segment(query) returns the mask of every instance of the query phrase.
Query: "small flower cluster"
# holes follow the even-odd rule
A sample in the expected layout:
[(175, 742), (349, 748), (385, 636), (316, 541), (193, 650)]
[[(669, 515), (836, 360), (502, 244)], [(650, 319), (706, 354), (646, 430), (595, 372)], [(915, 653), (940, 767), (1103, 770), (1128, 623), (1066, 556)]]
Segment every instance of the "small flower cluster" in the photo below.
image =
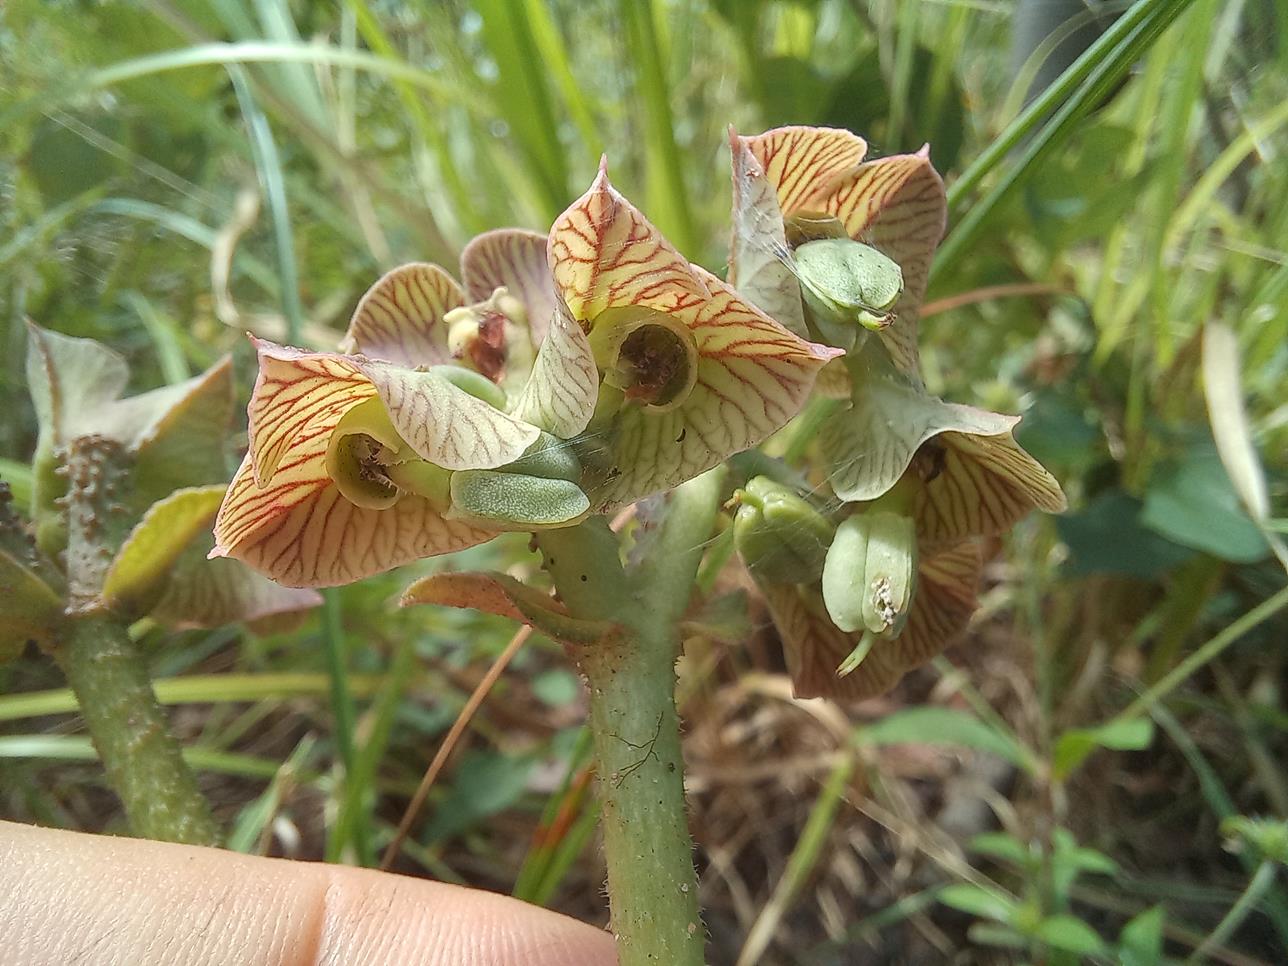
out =
[(931, 260), (946, 225), (946, 201), (941, 179), (930, 163), (928, 150), (865, 162), (866, 143), (848, 131), (790, 126), (753, 137), (731, 136), (734, 193), (730, 280), (739, 291), (796, 333), (847, 350), (819, 379), (816, 392), (845, 401), (824, 422), (816, 445), (818, 467), (839, 508), (830, 515), (793, 487), (758, 477), (740, 493), (734, 533), (741, 555), (760, 586), (781, 635), (797, 695), (857, 700), (887, 691), (904, 672), (930, 659), (963, 633), (974, 610), (982, 560), (980, 539), (1001, 534), (1032, 509), (1059, 513), (1066, 505), (1058, 483), (1011, 436), (1018, 418), (945, 402), (926, 391), (919, 369), (916, 327)]
[(466, 246), (459, 284), (439, 266), (409, 263), (386, 274), (361, 299), (339, 352), (307, 352), (258, 340), (259, 372), (249, 407), (250, 446), (215, 522), (215, 556), (233, 556), (287, 586), (312, 587), (348, 583), (413, 560), (478, 544), (500, 532), (568, 526), (683, 482), (763, 440), (800, 411), (825, 363), (842, 353), (789, 330), (718, 278), (688, 262), (610, 182), (603, 167), (589, 190), (557, 219), (547, 236), (511, 228), (487, 233)]

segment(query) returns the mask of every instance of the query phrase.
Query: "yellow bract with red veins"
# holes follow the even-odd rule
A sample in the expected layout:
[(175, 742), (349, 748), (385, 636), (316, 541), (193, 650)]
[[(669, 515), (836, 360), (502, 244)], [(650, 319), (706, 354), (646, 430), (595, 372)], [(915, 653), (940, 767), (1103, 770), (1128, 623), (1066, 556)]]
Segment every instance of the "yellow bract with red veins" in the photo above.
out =
[(867, 142), (846, 130), (808, 127), (784, 127), (749, 138), (731, 133), (734, 201), (729, 280), (737, 289), (775, 318), (802, 335), (806, 331), (800, 289), (792, 275), (788, 256), (794, 246), (816, 238), (843, 236), (872, 246), (898, 265), (903, 274), (903, 292), (891, 310), (895, 322), (879, 333), (898, 369), (917, 378), (918, 364), (916, 325), (932, 258), (946, 223), (946, 199), (942, 180), (930, 163), (928, 146), (913, 154), (895, 155), (866, 162)]
[(583, 482), (594, 509), (602, 511), (675, 485), (760, 442), (790, 419), (805, 401), (822, 366), (840, 352), (803, 340), (748, 302), (729, 285), (688, 262), (635, 207), (612, 187), (603, 168), (590, 189), (556, 220), (550, 235), (549, 258), (558, 309), (516, 414), (565, 439), (575, 439), (587, 474)]
[[(454, 470), (489, 469), (515, 461), (538, 436), (538, 429), (504, 413), (455, 384), (456, 373), (440, 368), (417, 371), (358, 356), (305, 352), (258, 341), (259, 374), (249, 407), (250, 449), (233, 480), (215, 523), (216, 556), (236, 556), (284, 585), (325, 586), (346, 583), (422, 557), (448, 552), (481, 542), (495, 534), (449, 516), (444, 474)], [(353, 413), (364, 417), (346, 434), (344, 421)]]

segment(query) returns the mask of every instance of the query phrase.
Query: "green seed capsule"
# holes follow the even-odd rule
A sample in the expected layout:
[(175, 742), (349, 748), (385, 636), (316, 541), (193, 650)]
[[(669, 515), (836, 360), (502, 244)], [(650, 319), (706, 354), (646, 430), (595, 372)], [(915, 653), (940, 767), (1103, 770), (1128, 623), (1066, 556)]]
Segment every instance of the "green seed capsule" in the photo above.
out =
[(885, 638), (898, 636), (906, 622), (915, 586), (917, 558), (914, 526), (910, 517), (884, 510), (870, 510), (850, 516), (840, 524), (826, 559), (822, 575), (822, 593), (828, 612), (837, 628), (846, 632), (867, 631)]
[(900, 267), (876, 249), (848, 238), (827, 238), (803, 243), (793, 253), (793, 260), (810, 320), (816, 329), (818, 336), (831, 344), (848, 350), (853, 347), (860, 327), (877, 331), (892, 322), (890, 311), (903, 291), (903, 279)]
[(758, 476), (749, 481), (745, 489), (738, 494), (739, 506), (734, 519), (734, 543), (745, 564), (758, 579), (774, 582), (810, 583), (819, 578), (833, 533), (831, 522), (789, 488), (766, 477)]
[(465, 520), (491, 529), (523, 531), (571, 525), (590, 510), (589, 499), (574, 482), (492, 470), (466, 470), (453, 473), (450, 484), (452, 508), (448, 514), (452, 518)]

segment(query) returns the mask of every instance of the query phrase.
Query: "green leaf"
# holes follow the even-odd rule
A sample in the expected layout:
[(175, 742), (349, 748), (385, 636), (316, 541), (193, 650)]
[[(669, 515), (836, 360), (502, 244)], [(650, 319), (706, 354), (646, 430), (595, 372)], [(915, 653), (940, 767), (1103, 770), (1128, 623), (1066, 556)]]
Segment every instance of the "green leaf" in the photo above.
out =
[(1005, 861), (1022, 868), (1031, 868), (1039, 858), (1033, 854), (1027, 846), (1012, 835), (1000, 832), (978, 834), (973, 837), (969, 846), (971, 851)]
[(977, 922), (968, 927), (967, 936), (969, 940), (973, 944), (1020, 950), (1028, 949), (1031, 941), (1010, 927), (993, 925), (989, 923)]
[(1142, 912), (1126, 923), (1120, 933), (1118, 955), (1121, 966), (1158, 966), (1162, 963), (1163, 941), (1163, 931), (1165, 916), (1165, 909), (1160, 903)]
[(1079, 512), (1062, 516), (1056, 519), (1057, 531), (1071, 553), (1063, 569), (1071, 577), (1099, 574), (1120, 575), (1147, 579), (1156, 577), (1193, 557), (1194, 551), (1142, 526), (1140, 518), (1143, 502), (1115, 488), (1101, 494)]
[(1079, 766), (1095, 749), (1101, 747), (1117, 750), (1141, 750), (1148, 747), (1153, 740), (1154, 732), (1153, 722), (1145, 717), (1113, 721), (1097, 728), (1077, 728), (1066, 731), (1057, 740), (1053, 757), (1053, 768), (1058, 777), (1066, 776)]
[(536, 675), (532, 680), (531, 685), (534, 694), (546, 705), (557, 708), (565, 707), (573, 703), (583, 691), (579, 678), (573, 672), (559, 668), (553, 668)]
[(895, 712), (875, 723), (856, 730), (856, 740), (862, 743), (880, 744), (913, 743), (967, 747), (996, 755), (1027, 770), (1030, 766), (1030, 757), (1014, 736), (1001, 731), (969, 713), (946, 708), (932, 707), (918, 707)]
[(938, 893), (938, 900), (951, 907), (973, 915), (1006, 923), (1011, 923), (1020, 905), (1013, 899), (1000, 893), (967, 883), (958, 883), (947, 886)]
[(516, 803), (527, 787), (528, 778), (537, 761), (530, 755), (514, 756), (478, 751), (465, 754), (456, 769), (457, 781), (446, 796), (436, 807), (423, 835), (426, 843), (438, 842), (467, 830), (480, 821), (504, 810)]
[(174, 566), (170, 581), (162, 596), (149, 613), (152, 618), (172, 628), (205, 628), (240, 622), (255, 623), (272, 621), (272, 630), (280, 629), (277, 622), (298, 620), (306, 611), (321, 605), (321, 597), (316, 591), (283, 587), (232, 558), (206, 559), (214, 544), (212, 535), (205, 534), (188, 545)]
[(153, 505), (129, 534), (105, 576), (101, 597), (108, 606), (139, 614), (146, 612), (167, 584), (175, 564), (184, 551), (199, 534), (208, 531), (221, 503), (226, 487), (216, 485), (178, 490)]
[(1105, 944), (1099, 935), (1088, 925), (1075, 917), (1066, 915), (1057, 915), (1046, 918), (1039, 924), (1034, 932), (1035, 937), (1055, 948), (1084, 956), (1103, 955), (1106, 951)]
[(1203, 439), (1177, 459), (1162, 467), (1150, 482), (1141, 519), (1143, 525), (1174, 542), (1237, 563), (1252, 563), (1264, 558), (1270, 550), (1263, 534), (1242, 508), (1213, 442)]

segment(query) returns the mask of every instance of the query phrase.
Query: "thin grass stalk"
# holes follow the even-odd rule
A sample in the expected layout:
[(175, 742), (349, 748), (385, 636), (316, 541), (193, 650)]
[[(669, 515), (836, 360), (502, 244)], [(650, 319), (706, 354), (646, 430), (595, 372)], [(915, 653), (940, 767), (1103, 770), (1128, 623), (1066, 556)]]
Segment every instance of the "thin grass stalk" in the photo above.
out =
[[(991, 190), (971, 208), (938, 249), (932, 268), (932, 278), (949, 270), (963, 256), (987, 220), (1028, 174), (1056, 147), (1071, 135), (1078, 121), (1114, 87), (1131, 65), (1193, 0), (1141, 0), (1133, 9), (1149, 7), (1148, 15), (1142, 17), (1102, 59), (1098, 59), (1083, 83), (1031, 140), (1021, 156)], [(1099, 49), (1099, 42), (1088, 49), (1088, 54)], [(1118, 25), (1100, 39), (1111, 36)], [(961, 196), (950, 189), (950, 198)], [(1129, 21), (1130, 12), (1118, 24)], [(1082, 58), (1069, 70), (1077, 68)]]
[(619, 9), (623, 19), (635, 69), (635, 82), (644, 117), (647, 198), (652, 216), (663, 233), (691, 258), (699, 257), (698, 241), (683, 175), (683, 162), (675, 137), (669, 85), (666, 71), (668, 60), (664, 53), (657, 19), (659, 12), (652, 0), (620, 0)]

